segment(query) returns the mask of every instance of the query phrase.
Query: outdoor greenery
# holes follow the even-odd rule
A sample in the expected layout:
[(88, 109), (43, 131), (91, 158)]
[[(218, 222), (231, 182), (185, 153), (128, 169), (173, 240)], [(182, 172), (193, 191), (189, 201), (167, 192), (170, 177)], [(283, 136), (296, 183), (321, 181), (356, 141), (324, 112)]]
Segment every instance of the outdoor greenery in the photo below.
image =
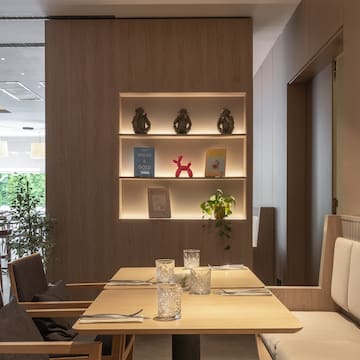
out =
[[(34, 179), (33, 175), (17, 175), (10, 178), (8, 182), (8, 189), (11, 189), (7, 194), (7, 200), (10, 206), (12, 228), (12, 232), (10, 236), (7, 244), (12, 253), (16, 258), (33, 253), (38, 252), (42, 254), (45, 264), (47, 263), (50, 251), (54, 245), (54, 241), (50, 236), (50, 232), (54, 224), (54, 220), (46, 216), (40, 205), (44, 203), (44, 192), (40, 192), (41, 187), (39, 179)], [(34, 190), (31, 184), (31, 179), (37, 188)]]
[[(231, 195), (225, 195), (221, 189), (217, 189), (215, 194), (211, 195), (209, 199), (200, 204), (201, 209), (203, 214), (203, 217), (207, 216), (211, 219), (215, 219), (215, 226), (218, 230), (219, 238), (224, 238), (231, 239), (231, 223), (226, 220), (226, 216), (227, 217), (232, 214), (232, 207), (236, 204), (235, 198)], [(229, 250), (230, 248), (230, 244), (226, 244), (224, 249)]]
[(29, 182), (33, 193), (39, 201), (37, 206), (45, 207), (45, 174), (24, 174), (22, 175), (18, 174), (14, 174), (0, 173), (0, 206), (5, 205), (10, 205), (15, 197), (17, 184), (20, 177), (25, 176)]

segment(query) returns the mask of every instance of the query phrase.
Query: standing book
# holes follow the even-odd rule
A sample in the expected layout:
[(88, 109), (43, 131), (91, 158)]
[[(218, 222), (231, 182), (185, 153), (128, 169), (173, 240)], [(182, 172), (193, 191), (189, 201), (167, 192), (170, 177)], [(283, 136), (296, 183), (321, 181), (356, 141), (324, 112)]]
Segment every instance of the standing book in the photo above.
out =
[(206, 153), (205, 176), (206, 177), (223, 177), (225, 176), (226, 154), (226, 149), (208, 149)]
[(154, 177), (154, 148), (152, 147), (134, 147), (134, 176), (137, 177)]

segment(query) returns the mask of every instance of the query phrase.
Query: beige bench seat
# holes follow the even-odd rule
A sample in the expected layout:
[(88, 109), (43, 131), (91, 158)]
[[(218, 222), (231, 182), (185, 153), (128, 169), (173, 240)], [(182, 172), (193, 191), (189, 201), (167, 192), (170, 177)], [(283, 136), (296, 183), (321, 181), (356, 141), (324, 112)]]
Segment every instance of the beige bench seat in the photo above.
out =
[(340, 314), (336, 312), (324, 312), (312, 311), (296, 312), (295, 310), (294, 315), (300, 320), (303, 325), (303, 329), (297, 333), (293, 334), (263, 334), (262, 338), (266, 345), (273, 359), (280, 360), (339, 360), (343, 359), (350, 360), (359, 360), (360, 348), (360, 330), (355, 324), (347, 320)]
[[(262, 334), (261, 338), (272, 358), (278, 360), (360, 360), (360, 233), (360, 218), (339, 216), (327, 217), (323, 247), (324, 256), (320, 273), (320, 286), (311, 292), (309, 297), (302, 297), (301, 289), (296, 293), (299, 299), (291, 304), (287, 304), (303, 325), (303, 329), (294, 334)], [(312, 300), (316, 299), (315, 295), (323, 294), (317, 298), (322, 299), (328, 298), (332, 302), (334, 311), (330, 311), (329, 307), (324, 301), (324, 308), (320, 308), (322, 303), (312, 304)], [(283, 299), (291, 299), (285, 296), (286, 292), (291, 293), (291, 286), (287, 289), (283, 289)], [(303, 294), (307, 293), (304, 289)]]

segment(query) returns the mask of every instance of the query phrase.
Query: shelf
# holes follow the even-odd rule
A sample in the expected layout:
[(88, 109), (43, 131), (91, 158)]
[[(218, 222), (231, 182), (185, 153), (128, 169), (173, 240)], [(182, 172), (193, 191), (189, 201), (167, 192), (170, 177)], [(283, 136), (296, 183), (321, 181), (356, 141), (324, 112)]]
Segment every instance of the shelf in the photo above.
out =
[(127, 134), (133, 134), (132, 122), (136, 108), (142, 107), (151, 123), (149, 134), (174, 134), (173, 123), (178, 114), (179, 110), (183, 108), (187, 109), (192, 125), (188, 135), (212, 134), (216, 134), (220, 135), (217, 128), (217, 122), (222, 111), (225, 108), (229, 109), (234, 119), (235, 124), (233, 134), (246, 134), (246, 97), (244, 93), (191, 93), (120, 93), (119, 112), (120, 113), (119, 124), (120, 133)]
[(217, 178), (195, 179), (195, 180), (184, 178), (145, 178), (133, 178), (135, 179), (127, 178), (123, 179), (121, 178), (119, 182), (119, 189), (121, 201), (119, 202), (120, 212), (120, 219), (133, 219), (137, 218), (144, 219), (148, 218), (147, 189), (154, 187), (164, 187), (168, 189), (170, 198), (171, 219), (201, 219), (202, 215), (200, 207), (201, 203), (209, 198), (219, 187), (223, 190), (225, 194), (232, 194), (236, 200), (236, 205), (233, 210), (233, 215), (229, 218), (238, 219), (246, 219), (245, 203), (246, 193), (246, 179), (241, 179), (235, 178), (231, 179)]
[(234, 97), (245, 97), (247, 93), (243, 92), (124, 92), (120, 93), (120, 98), (177, 98), (175, 99), (184, 98), (212, 98), (221, 97), (225, 98)]
[(123, 176), (119, 176), (120, 181), (121, 180), (127, 181), (151, 181), (156, 180), (177, 181), (213, 181), (226, 180), (224, 181), (231, 180), (246, 180), (246, 177), (168, 177), (164, 176), (158, 177), (139, 177)]
[[(246, 94), (241, 92), (205, 93), (196, 92), (182, 93), (140, 93), (134, 92), (119, 94), (119, 201), (119, 219), (135, 220), (140, 219), (148, 219), (148, 188), (165, 187), (169, 191), (172, 220), (202, 220), (202, 214), (200, 204), (205, 201), (220, 188), (227, 194), (233, 195), (237, 201), (229, 220), (246, 220), (247, 184), (247, 148), (248, 144), (246, 126)], [(134, 151), (135, 147), (152, 147), (154, 151), (154, 177), (134, 177)], [(205, 172), (206, 154), (209, 149), (226, 149), (226, 157), (225, 176), (217, 178), (204, 177)], [(135, 134), (132, 125), (132, 121), (137, 107), (142, 107), (151, 123), (151, 127), (147, 134)], [(186, 109), (190, 117), (192, 126), (188, 133), (180, 135), (175, 133), (173, 123), (182, 107)], [(220, 114), (225, 108), (229, 109), (234, 120), (234, 129), (232, 134), (224, 135), (219, 133), (217, 125)], [(183, 157), (182, 164), (191, 163), (192, 179), (183, 171), (178, 179), (175, 175), (177, 168), (174, 162), (181, 154)]]
[(141, 135), (132, 133), (120, 133), (119, 135), (122, 139), (143, 140), (164, 140), (170, 139), (173, 140), (182, 140), (180, 141), (189, 140), (203, 140), (207, 139), (226, 140), (242, 139), (246, 139), (246, 134), (241, 133), (241, 134), (234, 133), (230, 135), (214, 134), (189, 134), (185, 135), (171, 134), (163, 133), (165, 134), (154, 134), (150, 133)]

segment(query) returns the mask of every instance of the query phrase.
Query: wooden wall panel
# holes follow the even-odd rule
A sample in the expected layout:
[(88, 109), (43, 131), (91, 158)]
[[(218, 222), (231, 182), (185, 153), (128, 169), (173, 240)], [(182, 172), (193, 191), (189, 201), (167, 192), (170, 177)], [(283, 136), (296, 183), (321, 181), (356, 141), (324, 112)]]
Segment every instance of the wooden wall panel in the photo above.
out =
[(288, 85), (287, 100), (287, 265), (284, 280), (285, 284), (298, 285), (302, 285), (305, 283), (306, 259), (306, 249), (307, 245), (306, 241), (308, 234), (308, 217), (307, 215), (309, 190), (308, 183), (307, 153), (306, 149), (307, 141), (307, 111), (306, 86), (303, 84)]
[(248, 143), (247, 159), (248, 173), (248, 185), (247, 214), (252, 214), (252, 140), (252, 28), (251, 19), (148, 19), (142, 20), (53, 20), (46, 22), (46, 70), (47, 174), (48, 212), (57, 219), (55, 234), (57, 244), (50, 269), (51, 277), (69, 280), (106, 280), (119, 266), (134, 265), (152, 265), (156, 257), (173, 257), (181, 266), (183, 247), (201, 248), (202, 263), (242, 262), (251, 266), (252, 262), (251, 233), (251, 215), (248, 221), (234, 221), (231, 252), (225, 252), (221, 241), (201, 221), (127, 220), (118, 221), (118, 92), (123, 91), (247, 91)]
[(309, 37), (308, 48), (308, 52), (309, 58), (313, 57), (326, 43), (330, 38), (333, 35), (342, 27), (343, 23), (344, 2), (337, 0), (305, 0), (307, 11), (306, 9), (307, 14), (306, 18)]
[(339, 203), (339, 208), (340, 214), (345, 214), (356, 215), (360, 214), (360, 190), (359, 186), (360, 180), (360, 170), (359, 166), (360, 146), (359, 138), (360, 130), (359, 114), (360, 74), (359, 68), (360, 58), (359, 34), (360, 30), (360, 2), (356, 0), (350, 0), (345, 3), (345, 13), (344, 18), (345, 22), (344, 31), (344, 118), (342, 126), (342, 141), (343, 147), (341, 155), (342, 163), (342, 198)]

